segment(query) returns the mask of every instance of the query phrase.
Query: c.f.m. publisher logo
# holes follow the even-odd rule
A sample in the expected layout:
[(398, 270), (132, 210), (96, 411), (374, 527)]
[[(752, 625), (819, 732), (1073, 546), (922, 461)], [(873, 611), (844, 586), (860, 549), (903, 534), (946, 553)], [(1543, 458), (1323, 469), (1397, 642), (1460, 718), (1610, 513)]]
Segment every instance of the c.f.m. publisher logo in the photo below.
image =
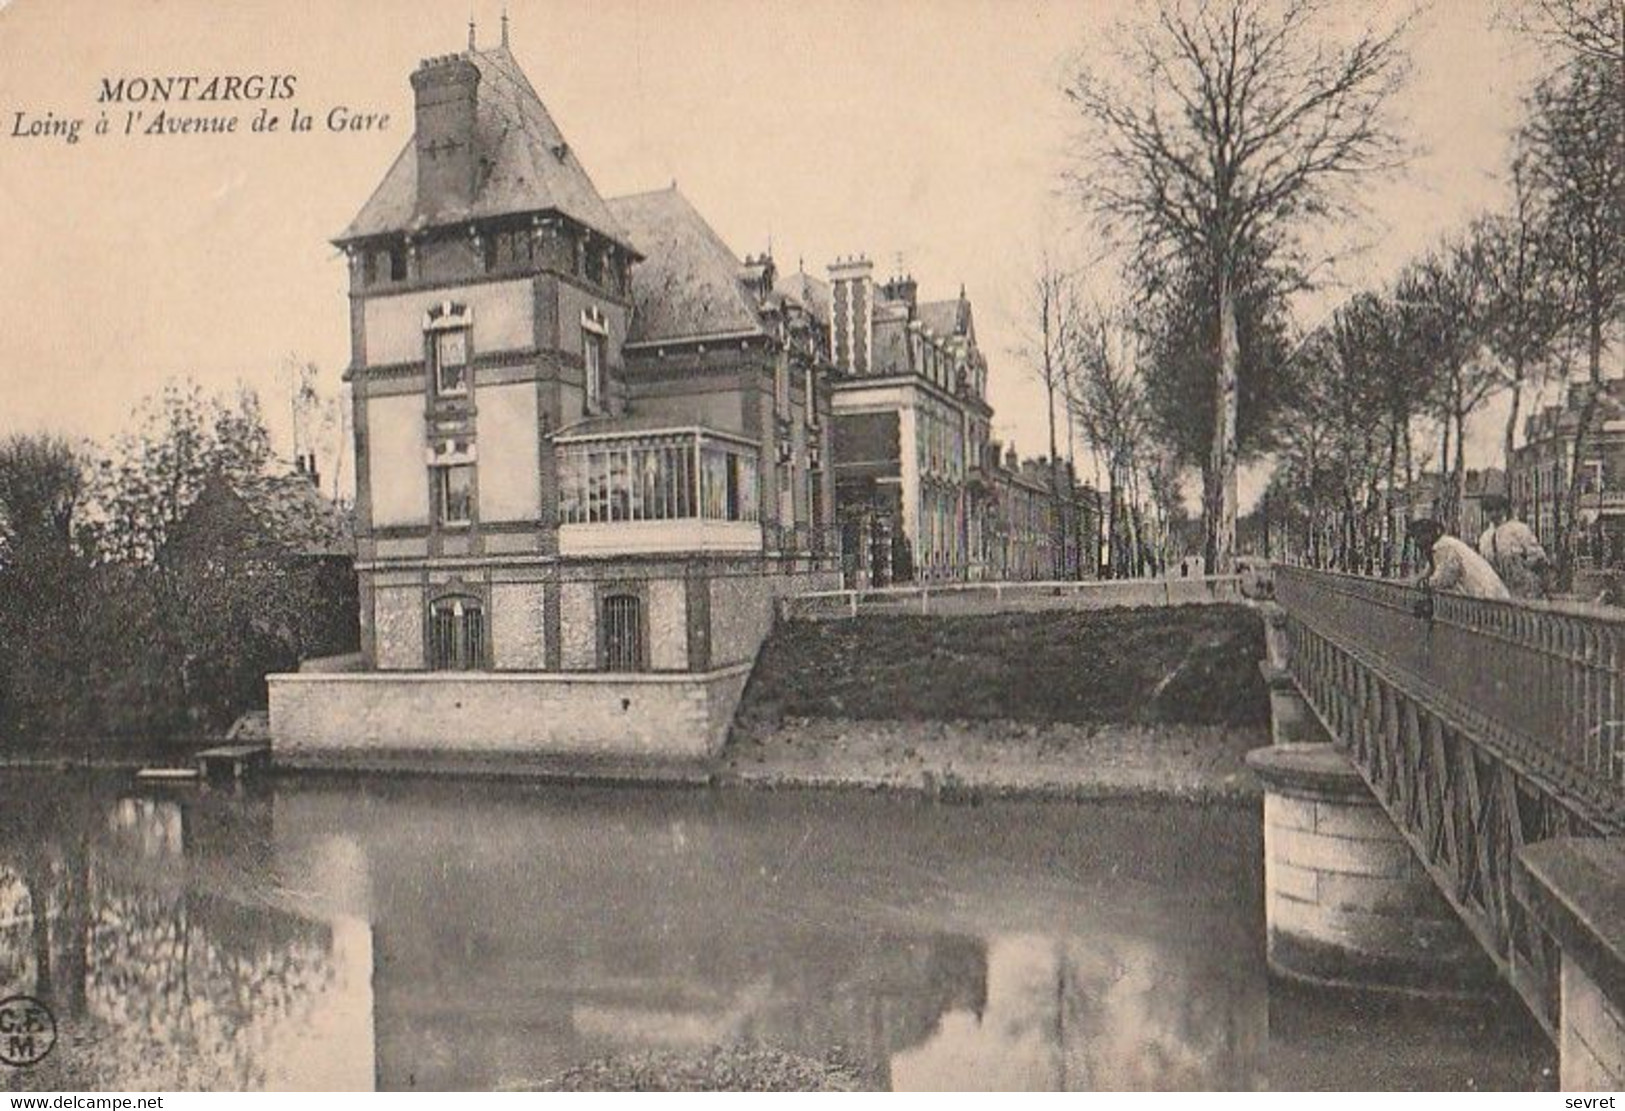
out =
[(31, 996), (19, 995), (0, 999), (0, 1063), (11, 1067), (24, 1068), (38, 1064), (48, 1055), (55, 1043), (57, 1035), (55, 1019), (50, 1009), (41, 1001)]

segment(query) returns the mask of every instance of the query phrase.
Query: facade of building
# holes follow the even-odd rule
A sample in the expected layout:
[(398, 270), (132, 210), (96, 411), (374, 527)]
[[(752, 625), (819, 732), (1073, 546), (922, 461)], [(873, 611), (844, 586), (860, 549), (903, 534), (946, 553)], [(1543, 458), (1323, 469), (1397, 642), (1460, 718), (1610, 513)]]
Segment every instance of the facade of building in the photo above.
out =
[(719, 641), (707, 615), (711, 594), (732, 576), (758, 581), (810, 569), (813, 521), (831, 517), (825, 486), (808, 478), (826, 450), (816, 382), (826, 371), (815, 350), (799, 350), (771, 291), (761, 289), (691, 205), (674, 190), (605, 202), (505, 47), (429, 60), (414, 73), (417, 135), (339, 242), (350, 258), (363, 648), (370, 665), (381, 670), (700, 671), (739, 660), (743, 647)]
[[(1575, 553), (1592, 567), (1625, 567), (1625, 380), (1615, 379), (1606, 383), (1586, 444), (1576, 513), (1580, 526)], [(1575, 439), (1584, 405), (1580, 390), (1570, 390), (1562, 404), (1548, 405), (1525, 418), (1523, 445), (1516, 450), (1510, 480), (1510, 495), (1514, 512), (1528, 523), (1549, 552), (1555, 552), (1563, 529), (1569, 482), (1573, 467)]]
[[(770, 254), (739, 258), (677, 188), (603, 198), (507, 47), (476, 49), (423, 61), (412, 75), (415, 134), (336, 244), (348, 259), (357, 493), (355, 539), (362, 669), (355, 674), (280, 676), (284, 754), (327, 747), (494, 745), (557, 752), (677, 749), (690, 756), (718, 745), (781, 595), (853, 584), (1069, 575), (1081, 566), (1082, 539), (1057, 540), (1063, 522), (1084, 518), (1033, 466), (1001, 461), (991, 442), (986, 370), (967, 297), (920, 303), (911, 277), (876, 285), (867, 259), (839, 260), (824, 279), (779, 271)], [(272, 681), (272, 730), (278, 732), (278, 682)]]
[(844, 569), (849, 586), (1011, 579), (1069, 579), (1095, 574), (1094, 492), (1077, 484), (1071, 474), (1052, 477), (1048, 463), (1016, 460), (991, 439), (992, 408), (987, 400), (988, 364), (977, 343), (973, 309), (964, 290), (949, 300), (920, 301), (916, 281), (907, 274), (876, 284), (871, 261), (859, 255), (834, 262), (826, 282), (798, 272), (783, 286), (827, 325), (837, 375), (833, 382), (835, 498), (845, 552)]
[(1048, 461), (1037, 459), (1020, 460), (1014, 447), (1002, 448), (996, 440), (986, 447), (984, 457), (970, 478), (972, 503), (978, 510), (977, 546), (972, 557), (983, 578), (996, 581), (1072, 579), (1092, 577), (1098, 572), (1099, 508), (1093, 488), (1077, 482), (1070, 469), (1065, 467), (1059, 484), (1070, 489), (1070, 499), (1055, 496), (1057, 480)]
[[(605, 201), (505, 44), (470, 50), (424, 61), (413, 74), (416, 133), (337, 243), (348, 256), (357, 473), (356, 538), (364, 676), (397, 675), (394, 686), (286, 684), (285, 732), (312, 746), (335, 743), (325, 717), (374, 722), (373, 742), (440, 747), (466, 729), (520, 747), (660, 746), (663, 730), (689, 755), (717, 744), (781, 593), (838, 585), (835, 551), (823, 528), (834, 519), (827, 336), (777, 290), (771, 261), (740, 261), (676, 189)], [(550, 677), (585, 675), (673, 677), (654, 685), (550, 682)], [(504, 686), (428, 683), (437, 675), (510, 676)]]

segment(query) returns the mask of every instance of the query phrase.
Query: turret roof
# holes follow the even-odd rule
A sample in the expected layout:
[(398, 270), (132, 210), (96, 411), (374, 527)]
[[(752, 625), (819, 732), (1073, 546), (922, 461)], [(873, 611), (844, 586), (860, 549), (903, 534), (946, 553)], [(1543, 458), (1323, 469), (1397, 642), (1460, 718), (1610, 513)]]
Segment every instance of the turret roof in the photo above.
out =
[(481, 169), (473, 203), (464, 210), (440, 211), (429, 217), (419, 212), (416, 136), (410, 139), (365, 205), (335, 242), (341, 243), (369, 236), (408, 231), (466, 220), (553, 210), (626, 246), (631, 244), (507, 46), (461, 54), (480, 70), (475, 126)]

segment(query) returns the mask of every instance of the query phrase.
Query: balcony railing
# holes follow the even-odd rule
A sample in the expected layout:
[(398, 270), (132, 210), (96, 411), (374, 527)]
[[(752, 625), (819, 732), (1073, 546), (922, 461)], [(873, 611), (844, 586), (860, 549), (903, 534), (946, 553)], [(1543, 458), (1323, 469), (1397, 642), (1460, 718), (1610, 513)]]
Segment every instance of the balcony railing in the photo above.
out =
[(762, 550), (757, 447), (744, 439), (706, 429), (688, 428), (634, 433), (610, 433), (565, 437), (557, 439), (559, 547), (562, 555), (602, 555), (692, 551), (745, 552)]

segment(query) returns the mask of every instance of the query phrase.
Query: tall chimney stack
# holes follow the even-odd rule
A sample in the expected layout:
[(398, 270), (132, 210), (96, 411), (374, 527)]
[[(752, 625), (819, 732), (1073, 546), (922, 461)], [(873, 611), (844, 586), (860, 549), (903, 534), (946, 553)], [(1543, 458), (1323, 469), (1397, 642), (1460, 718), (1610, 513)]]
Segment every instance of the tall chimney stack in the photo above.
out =
[(870, 374), (872, 363), (872, 348), (874, 291), (872, 278), (873, 264), (866, 256), (839, 259), (828, 268), (832, 287), (831, 324), (833, 354), (836, 365), (847, 373), (859, 376)]
[(472, 206), (477, 184), (478, 157), (475, 126), (480, 74), (478, 67), (464, 55), (451, 55), (424, 60), (410, 78), (415, 93), (417, 181), (417, 216), (453, 213)]

